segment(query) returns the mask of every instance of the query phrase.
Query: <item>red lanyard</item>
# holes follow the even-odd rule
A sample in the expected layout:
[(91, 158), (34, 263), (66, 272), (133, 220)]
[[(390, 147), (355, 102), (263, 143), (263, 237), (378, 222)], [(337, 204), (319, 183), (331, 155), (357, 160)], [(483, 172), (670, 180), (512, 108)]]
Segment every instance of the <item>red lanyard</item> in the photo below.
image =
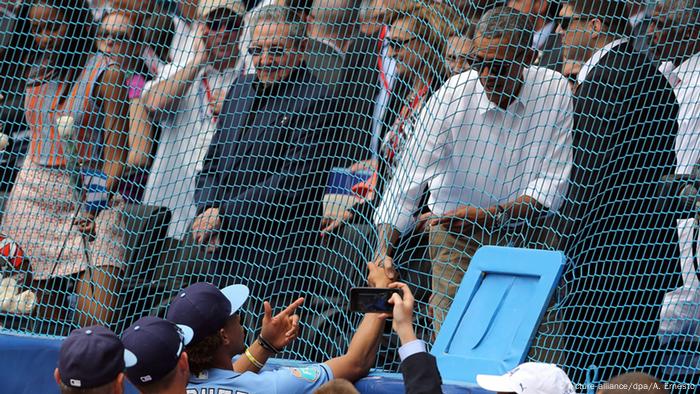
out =
[(207, 103), (208, 110), (211, 115), (212, 121), (215, 125), (217, 122), (217, 117), (215, 114), (213, 106), (213, 100), (214, 100), (212, 92), (207, 78), (203, 76), (202, 81), (202, 85), (204, 86)]
[(405, 140), (404, 125), (407, 120), (417, 108), (428, 91), (429, 86), (425, 84), (418, 92), (411, 102), (409, 106), (404, 106), (401, 111), (401, 118), (397, 127), (397, 133), (393, 134), (391, 143), (392, 149), (387, 152), (387, 158), (392, 161), (398, 149), (400, 140), (399, 137), (403, 137)]
[(384, 69), (383, 64), (383, 47), (385, 38), (387, 34), (388, 28), (385, 24), (380, 31), (378, 46), (378, 56), (377, 63), (380, 74), (380, 79), (385, 89), (390, 92), (391, 88)]

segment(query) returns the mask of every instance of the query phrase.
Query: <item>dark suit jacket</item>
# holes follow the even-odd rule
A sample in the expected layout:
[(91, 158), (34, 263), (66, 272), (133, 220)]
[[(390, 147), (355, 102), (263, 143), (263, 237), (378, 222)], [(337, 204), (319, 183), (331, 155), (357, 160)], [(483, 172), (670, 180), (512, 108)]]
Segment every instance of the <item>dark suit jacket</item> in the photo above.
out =
[(411, 355), (400, 364), (400, 369), (403, 376), (405, 390), (406, 394), (437, 394), (442, 393), (441, 385), (442, 383), (441, 377), (437, 366), (435, 357), (426, 352), (422, 352)]
[[(675, 147), (678, 107), (672, 88), (647, 57), (635, 51), (633, 42), (629, 42), (612, 49), (589, 73), (574, 95), (574, 163), (571, 174), (567, 201), (562, 209), (564, 215), (574, 220), (572, 241), (568, 243), (569, 256), (576, 261), (596, 262), (601, 269), (623, 264), (630, 272), (665, 274), (678, 273), (678, 252), (676, 230), (676, 215), (670, 205), (673, 196), (661, 196), (658, 185), (663, 176), (673, 174), (676, 166)], [(677, 283), (675, 274), (658, 278), (653, 285), (663, 287)]]
[[(315, 244), (322, 214), (322, 197), (327, 175), (325, 132), (319, 125), (323, 116), (326, 91), (304, 67), (292, 73), (286, 81), (279, 84), (270, 97), (254, 112), (250, 111), (256, 95), (256, 75), (245, 75), (238, 79), (230, 89), (218, 119), (219, 123), (198, 178), (195, 199), (200, 213), (209, 207), (219, 207), (222, 221), (222, 241), (225, 246), (243, 249), (242, 254), (225, 256), (227, 260), (249, 259), (256, 260), (255, 254), (259, 255), (258, 265), (273, 265), (275, 261), (309, 259), (309, 251)], [(247, 119), (252, 113), (255, 119), (248, 119), (249, 127), (245, 127)]]
[[(567, 372), (574, 382), (585, 383), (587, 367), (597, 365), (601, 381), (653, 359), (658, 322), (663, 295), (680, 284), (676, 214), (675, 197), (660, 190), (661, 177), (675, 173), (676, 162), (674, 141), (677, 133), (678, 106), (672, 89), (665, 78), (645, 55), (634, 50), (634, 41), (615, 47), (591, 69), (583, 83), (579, 85), (574, 96), (573, 159), (568, 195), (560, 213), (569, 220), (569, 228), (560, 231), (570, 236), (565, 242), (564, 248), (572, 263), (566, 273), (567, 307), (563, 309), (564, 318), (571, 321), (566, 327), (572, 342), (567, 342), (567, 351), (575, 356), (569, 363)], [(638, 339), (629, 341), (630, 334)]]
[(338, 145), (334, 157), (334, 165), (345, 167), (357, 161), (370, 158), (372, 154), (370, 148), (372, 136), (373, 115), (380, 86), (379, 70), (378, 66), (379, 42), (377, 38), (359, 34), (351, 43), (344, 57), (342, 68), (338, 81), (333, 88), (333, 97), (330, 106), (333, 110), (332, 116), (328, 116), (326, 125), (334, 136)]
[(318, 40), (308, 37), (307, 42), (306, 51), (304, 55), (307, 69), (315, 75), (317, 79), (331, 91), (335, 90), (342, 76), (344, 58), (344, 54), (327, 44)]

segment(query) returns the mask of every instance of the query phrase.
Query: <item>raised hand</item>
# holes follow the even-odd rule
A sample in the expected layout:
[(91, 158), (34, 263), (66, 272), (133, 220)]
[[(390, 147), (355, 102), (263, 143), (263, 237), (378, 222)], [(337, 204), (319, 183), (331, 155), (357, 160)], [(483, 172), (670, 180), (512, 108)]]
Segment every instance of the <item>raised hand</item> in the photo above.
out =
[(262, 323), (261, 336), (276, 349), (282, 350), (299, 336), (299, 316), (295, 314), (296, 309), (303, 304), (305, 298), (299, 298), (281, 312), (273, 317), (272, 314), (272, 308), (269, 302), (264, 301), (264, 315)]
[(386, 314), (384, 317), (393, 317), (392, 326), (393, 330), (399, 335), (402, 345), (416, 339), (413, 323), (414, 307), (415, 302), (414, 297), (409, 287), (403, 283), (397, 282), (389, 285), (390, 288), (401, 289), (402, 295), (394, 293), (388, 302), (393, 305), (393, 311), (391, 315)]

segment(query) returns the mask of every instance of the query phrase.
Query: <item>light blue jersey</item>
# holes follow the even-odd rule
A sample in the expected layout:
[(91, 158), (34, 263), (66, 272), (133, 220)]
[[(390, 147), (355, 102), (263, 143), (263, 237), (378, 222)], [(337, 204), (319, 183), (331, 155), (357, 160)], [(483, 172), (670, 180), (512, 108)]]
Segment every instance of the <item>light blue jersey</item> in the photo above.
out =
[(286, 367), (270, 371), (264, 371), (258, 374), (250, 372), (238, 373), (231, 370), (211, 369), (205, 371), (198, 375), (191, 375), (187, 388), (187, 394), (292, 394), (311, 393), (325, 383), (333, 379), (332, 370), (325, 364), (315, 364), (299, 367)]

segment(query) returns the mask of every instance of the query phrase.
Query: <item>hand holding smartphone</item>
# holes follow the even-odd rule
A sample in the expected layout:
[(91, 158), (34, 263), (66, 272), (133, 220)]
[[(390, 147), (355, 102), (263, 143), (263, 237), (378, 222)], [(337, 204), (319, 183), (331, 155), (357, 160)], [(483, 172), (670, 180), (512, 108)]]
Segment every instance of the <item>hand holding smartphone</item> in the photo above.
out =
[(394, 293), (399, 294), (399, 296), (403, 297), (401, 289), (391, 288), (358, 287), (350, 289), (350, 310), (355, 312), (372, 313), (392, 313), (393, 309), (393, 305), (388, 302)]

